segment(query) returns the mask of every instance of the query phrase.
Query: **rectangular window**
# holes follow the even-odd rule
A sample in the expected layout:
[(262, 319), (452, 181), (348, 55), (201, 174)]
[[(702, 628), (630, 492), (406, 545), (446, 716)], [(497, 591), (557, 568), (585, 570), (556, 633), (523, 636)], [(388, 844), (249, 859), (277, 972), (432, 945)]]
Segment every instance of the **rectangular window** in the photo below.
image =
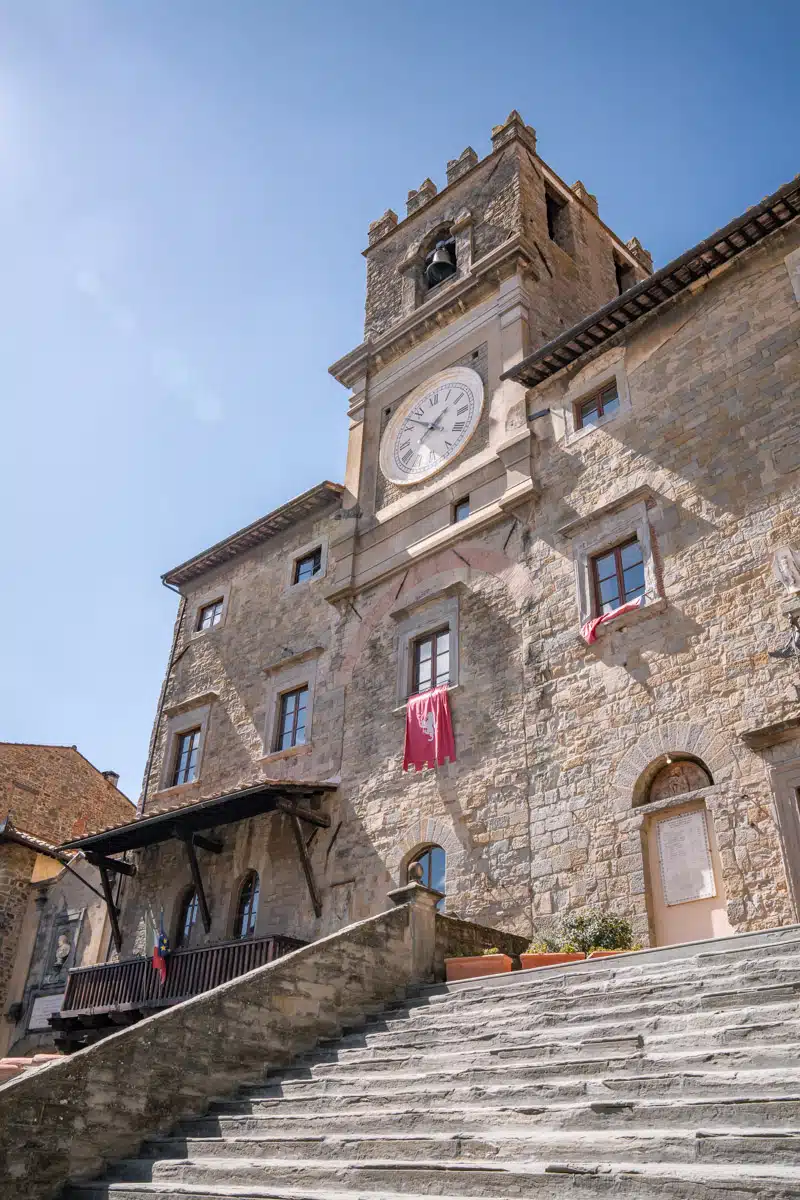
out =
[(634, 269), (628, 264), (619, 258), (615, 254), (614, 258), (615, 276), (618, 293), (621, 295), (637, 282)]
[(312, 578), (320, 572), (322, 559), (322, 548), (318, 547), (310, 553), (296, 560), (293, 575), (293, 583), (296, 584)]
[(548, 234), (551, 240), (558, 242), (559, 224), (564, 204), (548, 191), (546, 193), (546, 207)]
[(276, 740), (274, 750), (278, 751), (304, 744), (306, 739), (306, 717), (308, 702), (308, 686), (305, 685), (292, 691), (284, 693), (280, 699), (279, 718)]
[(575, 425), (576, 429), (595, 425), (602, 418), (611, 415), (619, 410), (620, 403), (617, 385), (615, 381), (577, 405), (575, 411)]
[(449, 627), (417, 639), (413, 644), (412, 693), (417, 693), (450, 683), (450, 636)]
[(219, 598), (202, 606), (199, 611), (196, 629), (198, 631), (206, 630), (220, 623), (222, 616), (224, 604), (224, 597)]
[(453, 507), (453, 523), (457, 523), (466, 519), (470, 514), (470, 501), (469, 497), (465, 497), (456, 502)]
[(175, 786), (192, 782), (196, 779), (201, 733), (199, 727), (178, 735), (177, 739), (175, 763), (171, 785)]
[(645, 590), (645, 575), (642, 548), (638, 539), (634, 538), (592, 558), (592, 575), (594, 588), (595, 616), (603, 615), (644, 594)]

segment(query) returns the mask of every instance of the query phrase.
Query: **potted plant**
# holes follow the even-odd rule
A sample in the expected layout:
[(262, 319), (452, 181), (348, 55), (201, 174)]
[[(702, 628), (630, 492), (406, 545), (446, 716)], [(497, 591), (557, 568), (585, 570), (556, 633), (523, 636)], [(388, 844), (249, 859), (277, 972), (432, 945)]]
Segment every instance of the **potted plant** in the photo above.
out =
[(531, 943), (526, 952), (520, 955), (521, 969), (529, 969), (562, 964), (577, 961), (585, 960), (585, 953), (574, 944), (567, 941), (561, 943), (552, 939), (546, 939), (542, 941)]
[(593, 910), (567, 915), (562, 924), (562, 934), (585, 952), (588, 958), (600, 958), (634, 950), (632, 924), (625, 918), (609, 913), (603, 913)]
[(445, 962), (447, 983), (497, 974), (511, 972), (513, 963), (511, 957), (500, 952), (497, 947), (490, 947), (478, 955), (446, 958)]

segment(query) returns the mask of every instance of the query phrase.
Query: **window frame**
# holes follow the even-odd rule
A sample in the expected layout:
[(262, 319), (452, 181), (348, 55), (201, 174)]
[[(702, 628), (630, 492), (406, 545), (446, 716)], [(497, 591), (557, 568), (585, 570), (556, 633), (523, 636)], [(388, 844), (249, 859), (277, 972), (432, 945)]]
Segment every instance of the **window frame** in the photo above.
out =
[[(600, 423), (610, 419), (619, 414), (621, 407), (621, 401), (619, 389), (616, 377), (611, 380), (605, 382), (602, 386), (574, 404), (573, 418), (575, 430), (594, 428)], [(597, 409), (597, 420), (587, 425), (584, 416), (584, 408), (593, 403)], [(603, 398), (613, 389), (616, 405), (612, 413), (606, 414)]]
[[(219, 626), (222, 622), (225, 610), (225, 599), (224, 595), (220, 595), (214, 600), (205, 602), (198, 606), (194, 632), (198, 633), (206, 632)], [(215, 617), (208, 625), (204, 624), (204, 618), (205, 614), (213, 609)]]
[[(299, 557), (295, 557), (292, 575), (292, 586), (296, 586), (297, 584), (309, 582), (321, 573), (322, 565), (322, 548), (319, 544), (311, 551)], [(310, 562), (312, 563), (312, 569), (310, 573), (301, 577), (300, 573), (304, 565)]]
[[(567, 446), (591, 436), (606, 425), (631, 413), (632, 409), (631, 396), (624, 364), (624, 349), (617, 348), (583, 370), (569, 385), (559, 405), (559, 409), (563, 423), (558, 435)], [(578, 416), (581, 406), (616, 383), (619, 407), (609, 415), (599, 416), (593, 424), (579, 422)]]
[[(285, 591), (292, 591), (296, 589), (309, 587), (326, 576), (328, 559), (328, 537), (323, 534), (313, 540), (292, 549), (288, 556), (287, 561), (285, 580)], [(318, 570), (313, 574), (303, 579), (296, 579), (297, 571), (300, 563), (316, 554), (320, 555), (320, 562)]]
[[(424, 691), (430, 691), (439, 686), (450, 686), (450, 676), (451, 638), (449, 624), (439, 628), (423, 634), (413, 639), (411, 650), (412, 668), (411, 695), (417, 695)], [(420, 672), (422, 661), (420, 651), (423, 645), (429, 642), (431, 643), (430, 661), (431, 665), (431, 681), (428, 687), (420, 689)], [(439, 640), (445, 636), (447, 637), (447, 678), (445, 684), (440, 683), (438, 675), (438, 661), (443, 652), (438, 649)]]
[[(182, 950), (190, 948), (192, 934), (196, 926), (199, 913), (199, 897), (196, 887), (191, 885), (182, 892), (177, 913), (175, 929), (174, 950)], [(187, 930), (187, 921), (191, 911), (192, 917)]]
[(631, 545), (638, 545), (641, 555), (642, 572), (644, 579), (642, 592), (637, 591), (637, 596), (646, 593), (646, 574), (644, 568), (644, 550), (636, 534), (622, 541), (590, 556), (590, 566), (593, 594), (593, 616), (602, 616), (604, 603), (602, 599), (598, 566), (599, 561), (613, 554), (618, 596), (617, 602), (613, 608), (618, 608), (638, 597), (626, 592), (624, 575), (626, 569), (622, 561), (622, 552)]
[[(472, 515), (469, 495), (462, 497), (454, 502), (452, 508), (452, 524), (457, 524), (467, 519)], [(466, 511), (463, 515), (459, 515), (459, 510), (466, 505)]]
[[(199, 776), (200, 755), (202, 742), (202, 727), (197, 725), (176, 734), (172, 766), (170, 774), (170, 788), (195, 783)], [(186, 767), (182, 767), (183, 746), (186, 741), (194, 739), (194, 743), (189, 749)], [(194, 755), (192, 778), (178, 778), (189, 769), (189, 762)]]
[[(283, 753), (306, 745), (309, 740), (306, 736), (306, 732), (309, 728), (308, 712), (309, 708), (310, 690), (308, 683), (303, 683), (279, 692), (278, 698), (276, 723), (272, 746), (272, 753)], [(301, 708), (304, 714), (303, 725), (303, 741), (296, 741), (298, 726), (297, 716), (301, 710), (299, 705), (295, 704), (291, 732), (293, 740), (287, 745), (281, 745), (285, 732), (283, 728), (286, 714), (286, 703), (290, 698), (305, 696), (305, 702)]]
[(459, 658), (459, 598), (457, 593), (421, 602), (413, 611), (402, 609), (393, 614), (398, 621), (397, 642), (397, 663), (395, 711), (403, 711), (408, 699), (413, 695), (414, 671), (414, 645), (428, 636), (447, 630), (449, 634), (449, 690), (459, 686), (460, 671)]
[[(249, 869), (240, 883), (238, 891), (234, 916), (232, 936), (234, 940), (244, 940), (254, 936), (256, 931), (260, 898), (260, 878), (258, 872), (254, 869)], [(246, 933), (243, 929), (245, 914), (247, 915), (248, 927)], [(244, 905), (245, 890), (250, 886), (250, 893)]]
[[(266, 668), (267, 683), (265, 715), (262, 760), (268, 760), (276, 756), (289, 756), (312, 752), (314, 703), (319, 655), (323, 652), (320, 646), (312, 651)], [(307, 687), (308, 694), (306, 707), (305, 730), (306, 738), (305, 742), (283, 750), (276, 750), (280, 728), (282, 695)]]
[[(204, 757), (209, 735), (212, 703), (218, 698), (216, 693), (210, 692), (170, 708), (165, 708), (164, 715), (167, 719), (163, 745), (164, 751), (161, 763), (157, 793), (169, 791), (175, 788), (187, 789), (197, 785), (201, 778)], [(180, 737), (196, 728), (200, 729), (200, 740), (195, 779), (190, 783), (174, 784)]]
[[(187, 636), (192, 639), (205, 637), (222, 628), (227, 618), (230, 592), (228, 585), (222, 587), (218, 586), (213, 589), (207, 589), (192, 599), (192, 622), (188, 629)], [(221, 602), (221, 609), (219, 619), (212, 625), (205, 628), (201, 627), (202, 614), (207, 608)]]
[(658, 517), (658, 501), (649, 488), (644, 486), (633, 490), (600, 509), (595, 514), (590, 513), (563, 527), (558, 533), (571, 540), (579, 618), (576, 635), (580, 636), (579, 629), (588, 621), (597, 616), (594, 594), (592, 560), (617, 546), (636, 538), (642, 550), (645, 581), (644, 600), (639, 608), (600, 627), (597, 634), (603, 637), (603, 630), (613, 629), (618, 621), (637, 620), (640, 614), (658, 612), (666, 606), (661, 583), (649, 513), (652, 508)]

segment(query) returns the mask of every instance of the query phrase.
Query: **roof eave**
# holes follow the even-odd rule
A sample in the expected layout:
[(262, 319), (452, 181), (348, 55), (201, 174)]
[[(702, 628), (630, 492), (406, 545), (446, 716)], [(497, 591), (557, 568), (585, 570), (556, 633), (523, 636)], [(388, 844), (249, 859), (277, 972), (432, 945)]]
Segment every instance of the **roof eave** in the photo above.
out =
[(632, 325), (662, 308), (676, 297), (689, 291), (693, 285), (761, 243), (800, 215), (800, 176), (796, 176), (772, 194), (650, 276), (611, 301), (524, 359), (500, 377), (534, 387), (624, 334)]

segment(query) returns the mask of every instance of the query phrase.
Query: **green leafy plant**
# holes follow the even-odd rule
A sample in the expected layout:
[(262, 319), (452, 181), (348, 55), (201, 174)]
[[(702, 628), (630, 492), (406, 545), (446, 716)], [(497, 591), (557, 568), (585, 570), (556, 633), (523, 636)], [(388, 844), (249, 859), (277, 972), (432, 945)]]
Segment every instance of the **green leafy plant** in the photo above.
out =
[(562, 951), (568, 942), (578, 950), (589, 953), (593, 950), (630, 950), (633, 946), (633, 935), (631, 923), (625, 918), (593, 910), (588, 910), (584, 912), (567, 914), (562, 921), (560, 932), (560, 943)]
[(486, 948), (481, 951), (481, 956), (494, 955), (500, 954), (502, 952), (496, 947), (489, 947), (491, 948)]

